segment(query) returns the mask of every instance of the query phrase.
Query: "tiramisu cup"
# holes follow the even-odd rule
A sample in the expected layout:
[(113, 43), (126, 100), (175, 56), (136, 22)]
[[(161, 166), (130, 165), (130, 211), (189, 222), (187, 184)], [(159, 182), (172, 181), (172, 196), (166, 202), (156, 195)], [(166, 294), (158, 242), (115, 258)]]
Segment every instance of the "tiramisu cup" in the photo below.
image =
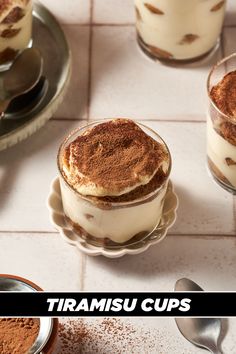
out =
[(144, 52), (153, 58), (169, 62), (177, 61), (182, 62), (196, 61), (208, 55), (218, 44), (224, 18), (226, 1), (216, 0), (135, 0), (136, 18), (136, 23), (138, 42)]
[(236, 192), (236, 53), (220, 61), (211, 71), (208, 80), (208, 92), (210, 103), (209, 111), (207, 119), (207, 148), (208, 164), (210, 171), (214, 178), (222, 187), (235, 194)]
[(16, 56), (19, 52), (27, 47), (31, 45), (32, 27), (32, 0), (0, 0), (0, 71), (7, 69)]
[(68, 220), (81, 236), (92, 242), (111, 244), (118, 244), (149, 235), (156, 227), (160, 221), (171, 168), (171, 158), (166, 144), (155, 132), (141, 124), (128, 119), (114, 119), (90, 124), (71, 133), (61, 145), (58, 155), (58, 164), (60, 175), (61, 192), (64, 212)]

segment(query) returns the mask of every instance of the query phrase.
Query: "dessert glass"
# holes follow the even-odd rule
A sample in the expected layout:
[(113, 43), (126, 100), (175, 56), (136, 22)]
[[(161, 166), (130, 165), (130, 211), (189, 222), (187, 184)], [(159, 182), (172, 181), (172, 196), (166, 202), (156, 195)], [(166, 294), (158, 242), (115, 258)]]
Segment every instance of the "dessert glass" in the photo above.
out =
[(0, 0), (0, 71), (7, 70), (12, 62), (19, 52), (32, 45), (32, 41), (32, 0), (14, 0), (10, 1)]
[(208, 167), (215, 180), (225, 189), (234, 194), (236, 194), (236, 117), (231, 117), (220, 110), (213, 101), (210, 94), (212, 87), (219, 83), (227, 73), (236, 70), (236, 53), (225, 58), (213, 67), (208, 77), (207, 86), (209, 101), (209, 108), (207, 118), (207, 153)]
[(64, 212), (67, 220), (78, 234), (88, 242), (97, 246), (106, 244), (106, 247), (114, 247), (117, 245), (135, 243), (148, 236), (153, 232), (160, 222), (171, 169), (171, 157), (168, 149), (165, 143), (154, 131), (140, 123), (136, 123), (143, 131), (157, 141), (165, 146), (169, 156), (169, 160), (168, 167), (165, 179), (159, 188), (146, 195), (131, 201), (125, 202), (110, 202), (97, 198), (82, 195), (71, 186), (68, 183), (63, 173), (63, 163), (62, 159), (64, 150), (69, 144), (88, 129), (93, 127), (102, 121), (87, 125), (72, 132), (64, 141), (59, 148), (58, 157), (58, 166), (62, 200)]
[(137, 37), (139, 45), (144, 52), (152, 58), (168, 62), (190, 62), (200, 60), (209, 54), (217, 48), (224, 18), (226, 1), (216, 0), (210, 0), (206, 1), (198, 0), (135, 0)]

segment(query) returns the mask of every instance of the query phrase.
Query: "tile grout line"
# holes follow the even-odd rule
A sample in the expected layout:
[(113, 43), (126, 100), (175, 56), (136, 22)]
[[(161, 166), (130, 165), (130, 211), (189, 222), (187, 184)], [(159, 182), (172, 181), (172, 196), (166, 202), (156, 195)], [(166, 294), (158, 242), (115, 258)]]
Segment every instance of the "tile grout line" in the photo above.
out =
[(28, 234), (26, 235), (31, 234), (36, 234), (34, 235), (40, 234), (49, 234), (53, 235), (53, 234), (57, 235), (60, 233), (55, 230), (56, 231), (51, 231), (35, 230), (0, 230), (0, 234)]
[(89, 38), (89, 48), (88, 69), (88, 79), (87, 98), (87, 123), (89, 120), (90, 112), (91, 94), (91, 83), (92, 65), (92, 53), (93, 35), (93, 28), (92, 26), (93, 16), (94, 0), (90, 0), (90, 19)]
[[(89, 45), (88, 52), (89, 50), (88, 56), (89, 54), (88, 63), (88, 75), (87, 100), (87, 124), (89, 121), (90, 112), (91, 94), (91, 85), (92, 65), (92, 55), (93, 35), (93, 25), (92, 27), (93, 20), (94, 0), (90, 0), (90, 17), (89, 26), (90, 24), (89, 31)], [(80, 252), (81, 256), (80, 264), (81, 268), (80, 277), (80, 291), (84, 291), (85, 287), (85, 277), (86, 273), (87, 257), (84, 253)]]
[(81, 256), (80, 265), (81, 265), (80, 282), (80, 291), (84, 291), (85, 289), (85, 279), (86, 271), (87, 259), (87, 255), (83, 254), (85, 253), (80, 252)]
[[(120, 23), (116, 23), (108, 22), (107, 23), (103, 22), (92, 22), (76, 23), (70, 22), (72, 23), (61, 23), (62, 25), (69, 26), (74, 26), (87, 27), (91, 26), (92, 27), (102, 27), (111, 26), (124, 27), (130, 27), (135, 26), (135, 22)], [(236, 24), (225, 24), (224, 26), (223, 24), (223, 29), (232, 28), (236, 28)]]

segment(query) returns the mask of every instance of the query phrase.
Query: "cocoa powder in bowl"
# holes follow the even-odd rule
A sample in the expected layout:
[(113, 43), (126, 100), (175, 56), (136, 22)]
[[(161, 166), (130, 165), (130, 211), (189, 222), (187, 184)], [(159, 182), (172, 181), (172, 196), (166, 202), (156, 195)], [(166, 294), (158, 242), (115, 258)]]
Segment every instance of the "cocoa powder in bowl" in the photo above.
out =
[(39, 319), (27, 318), (0, 318), (0, 354), (26, 354), (34, 343), (38, 335), (39, 331), (40, 323)]

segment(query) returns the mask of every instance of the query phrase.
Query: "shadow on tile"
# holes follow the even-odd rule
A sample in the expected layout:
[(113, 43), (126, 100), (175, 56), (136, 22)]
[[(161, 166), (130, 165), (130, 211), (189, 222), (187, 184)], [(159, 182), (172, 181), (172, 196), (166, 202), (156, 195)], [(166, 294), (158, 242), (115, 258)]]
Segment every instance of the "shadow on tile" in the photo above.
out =
[[(54, 122), (49, 122), (37, 132), (30, 137), (24, 141), (6, 150), (0, 152), (0, 214), (2, 209), (6, 203), (11, 203), (14, 195), (18, 177), (21, 173), (21, 169), (24, 168), (24, 162), (29, 159), (33, 157), (37, 158), (36, 154), (42, 151), (46, 154), (52, 144), (55, 143), (55, 140), (62, 140), (66, 133), (61, 131), (60, 123)], [(44, 168), (42, 160), (42, 165), (39, 167), (38, 171), (35, 171), (35, 183), (37, 186), (40, 170)], [(69, 128), (75, 123), (72, 121), (68, 121), (67, 124), (68, 131), (72, 129)], [(56, 169), (56, 160), (57, 148), (55, 151), (55, 171)], [(40, 159), (39, 164), (41, 163)]]
[[(234, 256), (231, 252), (222, 260), (222, 243), (218, 240), (205, 240), (194, 237), (168, 236), (163, 241), (142, 254), (134, 256), (125, 256), (119, 259), (108, 259), (101, 257), (87, 258), (86, 272), (85, 273), (84, 290), (130, 291), (134, 290), (155, 291), (165, 290), (170, 291), (174, 289), (174, 285), (178, 278), (187, 277), (192, 279), (208, 290), (217, 290), (224, 289), (225, 285), (222, 276), (228, 268), (227, 273), (234, 278), (232, 273), (236, 264), (236, 260)], [(225, 243), (225, 247), (230, 250), (234, 241), (229, 241), (229, 244)], [(212, 280), (209, 284), (204, 282), (205, 278)]]
[(225, 24), (226, 28), (228, 26), (235, 26), (236, 24), (236, 11), (234, 10), (230, 11), (229, 9), (227, 12), (226, 10)]
[[(213, 200), (208, 201), (207, 194), (203, 197), (199, 197), (196, 193), (191, 194), (188, 189), (178, 185), (175, 185), (175, 191), (178, 197), (179, 201), (179, 206), (177, 212), (177, 218), (176, 222), (173, 227), (170, 231), (173, 234), (177, 233), (181, 235), (190, 234), (220, 234), (225, 235), (230, 234), (234, 234), (234, 230), (233, 217), (232, 218), (232, 226), (229, 221), (227, 226), (227, 230), (221, 229), (225, 226), (220, 222), (220, 210), (224, 210), (225, 204), (225, 200), (224, 195), (225, 191), (212, 180), (211, 181), (211, 177), (206, 174), (206, 178), (208, 178), (215, 188), (217, 193), (222, 193), (222, 198), (217, 200), (217, 205), (212, 205)], [(219, 203), (222, 203), (221, 207)], [(229, 220), (230, 222), (230, 215)]]
[(62, 118), (72, 118), (77, 119), (81, 117), (83, 118), (87, 118), (87, 105), (88, 83), (88, 66), (89, 58), (88, 60), (89, 52), (89, 30), (87, 27), (83, 27), (75, 25), (67, 25), (62, 27), (63, 28), (69, 43), (72, 55), (72, 72), (70, 81), (67, 93), (62, 104), (54, 115), (55, 117)]

